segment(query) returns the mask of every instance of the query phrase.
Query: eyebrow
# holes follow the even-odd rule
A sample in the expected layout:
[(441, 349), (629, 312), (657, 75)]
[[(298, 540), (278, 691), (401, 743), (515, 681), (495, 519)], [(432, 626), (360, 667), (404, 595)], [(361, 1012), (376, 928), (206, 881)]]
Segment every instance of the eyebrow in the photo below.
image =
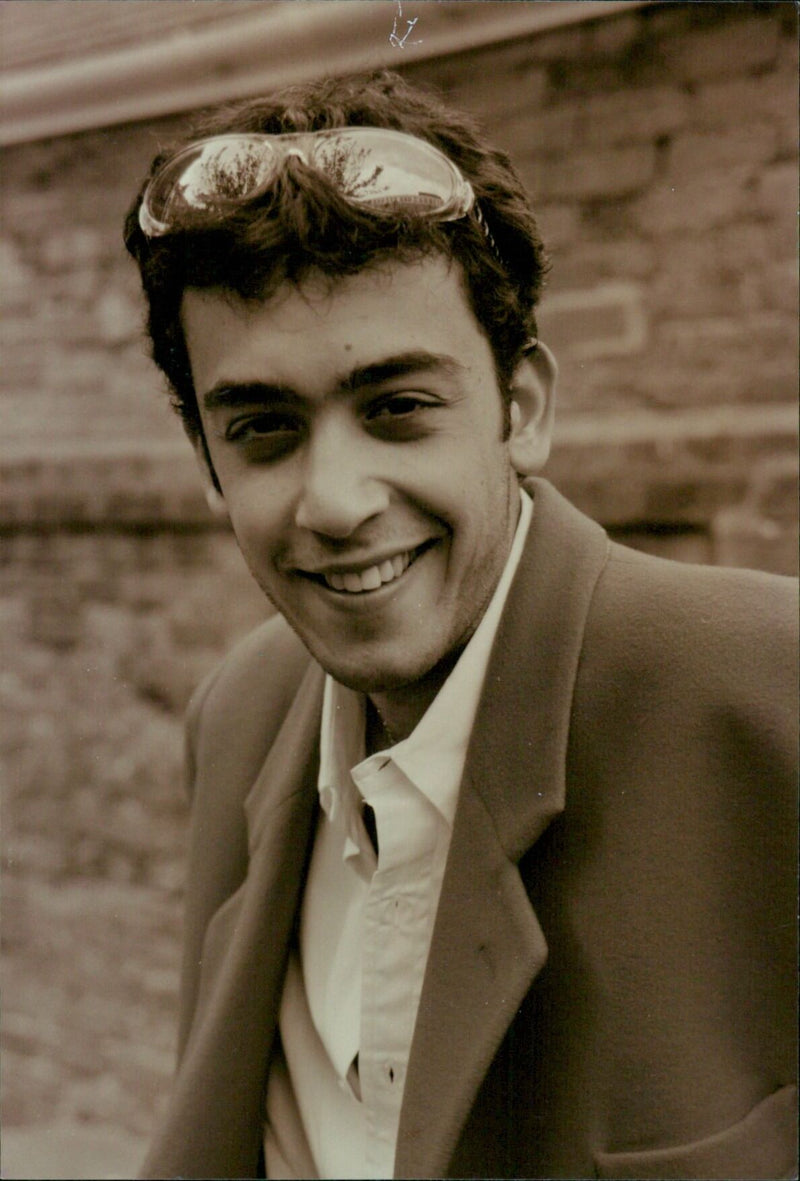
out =
[[(364, 388), (380, 385), (390, 380), (418, 373), (437, 371), (451, 377), (464, 372), (465, 366), (452, 356), (420, 350), (398, 354), (355, 369), (335, 384), (338, 391), (353, 393)], [(282, 383), (262, 382), (256, 380), (243, 382), (222, 380), (216, 383), (202, 398), (204, 408), (209, 411), (258, 404), (302, 402), (302, 398), (292, 387)]]
[(279, 384), (254, 381), (241, 382), (221, 380), (202, 396), (203, 407), (210, 412), (220, 409), (275, 403), (299, 402), (300, 398), (290, 387)]
[(341, 383), (341, 387), (351, 391), (380, 384), (395, 378), (423, 372), (438, 371), (448, 376), (454, 376), (464, 371), (466, 367), (453, 356), (420, 350), (400, 354), (383, 359), (378, 362), (353, 370), (346, 380)]

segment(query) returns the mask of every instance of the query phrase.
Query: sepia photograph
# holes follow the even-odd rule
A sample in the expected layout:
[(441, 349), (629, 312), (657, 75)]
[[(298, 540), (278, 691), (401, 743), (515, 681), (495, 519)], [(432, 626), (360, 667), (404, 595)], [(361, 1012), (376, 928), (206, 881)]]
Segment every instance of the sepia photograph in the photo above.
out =
[(798, 5), (775, 0), (5, 0), (0, 9), (2, 398), (0, 543), (2, 894), (0, 1177), (5, 1178), (797, 1178), (798, 452)]

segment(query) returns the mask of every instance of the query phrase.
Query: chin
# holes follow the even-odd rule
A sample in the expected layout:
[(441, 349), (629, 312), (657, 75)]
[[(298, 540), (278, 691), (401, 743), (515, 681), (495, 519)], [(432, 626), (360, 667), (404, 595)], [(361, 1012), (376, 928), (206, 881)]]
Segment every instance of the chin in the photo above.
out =
[(354, 691), (370, 695), (400, 690), (416, 682), (419, 678), (412, 672), (406, 672), (370, 669), (366, 670), (323, 664), (325, 669), (337, 682)]
[(440, 653), (433, 653), (429, 659), (419, 658), (413, 663), (399, 658), (396, 662), (381, 663), (376, 661), (368, 665), (364, 662), (356, 666), (323, 661), (316, 657), (333, 678), (346, 687), (373, 697), (380, 695), (418, 696), (432, 699), (451, 671), (464, 647), (459, 646), (443, 657)]
[(349, 653), (344, 650), (337, 651), (327, 650), (323, 644), (318, 646), (306, 644), (312, 655), (328, 674), (344, 686), (359, 692), (370, 694), (386, 692), (403, 688), (425, 677), (433, 663), (421, 658), (409, 661), (407, 653), (399, 652), (395, 654), (365, 651)]

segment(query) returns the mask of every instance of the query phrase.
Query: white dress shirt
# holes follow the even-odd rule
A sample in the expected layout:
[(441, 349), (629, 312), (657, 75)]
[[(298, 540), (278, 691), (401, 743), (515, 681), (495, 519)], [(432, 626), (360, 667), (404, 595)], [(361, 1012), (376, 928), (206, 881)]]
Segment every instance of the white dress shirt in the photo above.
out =
[[(323, 702), (319, 788), (321, 812), (301, 910), (299, 946), (291, 952), (279, 1019), (282, 1050), (270, 1072), (265, 1145), (268, 1177), (392, 1178), (399, 1120), (408, 1061), (468, 744), (494, 637), (530, 524), (533, 502), (521, 491), (521, 513), (507, 563), (483, 619), (442, 688), (409, 738), (365, 759), (365, 698), (327, 677)], [(364, 826), (361, 811), (364, 800), (374, 809), (378, 838), (377, 857)]]

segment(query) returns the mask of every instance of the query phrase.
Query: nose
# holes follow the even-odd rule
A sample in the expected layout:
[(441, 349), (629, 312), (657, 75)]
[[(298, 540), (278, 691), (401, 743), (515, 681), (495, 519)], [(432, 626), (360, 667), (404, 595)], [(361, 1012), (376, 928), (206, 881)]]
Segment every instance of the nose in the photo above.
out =
[(353, 438), (353, 433), (332, 422), (314, 433), (306, 451), (303, 480), (295, 511), (295, 523), (299, 527), (329, 538), (342, 539), (350, 537), (367, 521), (385, 511), (389, 503), (389, 491), (381, 476), (370, 441), (362, 436)]

